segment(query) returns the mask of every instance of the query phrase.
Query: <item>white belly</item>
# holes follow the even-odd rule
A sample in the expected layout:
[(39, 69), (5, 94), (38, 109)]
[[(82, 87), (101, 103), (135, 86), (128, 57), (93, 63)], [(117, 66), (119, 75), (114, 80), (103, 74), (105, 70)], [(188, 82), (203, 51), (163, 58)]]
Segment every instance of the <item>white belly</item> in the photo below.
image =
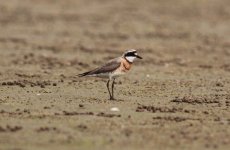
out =
[(122, 72), (118, 71), (120, 72), (115, 72), (111, 73), (113, 72), (109, 73), (104, 73), (98, 74), (90, 75), (88, 76), (103, 78), (110, 78), (108, 79), (116, 78), (120, 76), (125, 74), (125, 72)]
[(120, 72), (115, 72), (111, 74), (110, 73), (110, 78), (116, 78), (125, 74), (125, 72), (122, 72), (118, 71)]

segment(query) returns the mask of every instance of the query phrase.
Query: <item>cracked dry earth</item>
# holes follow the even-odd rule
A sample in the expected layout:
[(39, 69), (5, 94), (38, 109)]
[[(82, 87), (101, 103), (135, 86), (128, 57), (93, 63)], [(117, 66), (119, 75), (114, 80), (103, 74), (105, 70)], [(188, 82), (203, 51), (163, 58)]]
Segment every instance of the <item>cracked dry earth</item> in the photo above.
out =
[[(1, 0), (0, 5), (0, 141), (0, 150), (32, 150), (95, 149), (123, 149), (127, 150), (140, 149), (229, 149), (230, 145), (230, 23), (230, 4), (229, 0), (215, 1), (196, 0), (186, 1), (181, 0), (153, 1), (148, 0), (140, 1), (128, 0), (124, 1), (88, 0), (71, 0), (61, 1), (47, 0), (35, 1), (25, 0), (20, 2), (16, 0), (6, 1)], [(92, 69), (110, 59), (121, 55), (125, 49), (135, 48), (144, 59), (136, 61), (129, 74), (118, 79), (115, 86), (116, 101), (107, 101), (106, 81), (95, 78), (77, 78), (76, 74)], [(113, 107), (117, 107), (121, 111), (115, 112), (109, 111)]]

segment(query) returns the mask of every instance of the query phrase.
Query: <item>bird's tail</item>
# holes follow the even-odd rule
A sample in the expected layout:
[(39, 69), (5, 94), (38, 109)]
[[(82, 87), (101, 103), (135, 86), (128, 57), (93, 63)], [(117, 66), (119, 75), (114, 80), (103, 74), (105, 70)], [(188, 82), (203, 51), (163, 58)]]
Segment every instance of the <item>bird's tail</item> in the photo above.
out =
[(82, 73), (77, 75), (79, 77), (81, 77), (86, 76), (91, 72), (86, 72)]

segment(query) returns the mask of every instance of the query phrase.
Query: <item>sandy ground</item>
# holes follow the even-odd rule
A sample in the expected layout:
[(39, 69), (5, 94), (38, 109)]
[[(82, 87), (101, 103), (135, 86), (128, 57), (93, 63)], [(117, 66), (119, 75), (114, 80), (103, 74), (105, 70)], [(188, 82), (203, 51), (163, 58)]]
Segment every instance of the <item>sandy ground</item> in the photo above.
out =
[[(70, 150), (83, 149), (123, 149), (127, 150), (142, 149), (197, 149), (229, 149), (230, 145), (230, 0), (224, 0), (175, 0), (137, 1), (131, 0), (119, 1), (97, 0), (67, 0), (63, 1), (49, 0), (11, 0), (7, 1), (1, 0), (0, 5), (0, 120), (0, 150), (52, 150), (62, 150), (66, 147)], [(121, 55), (125, 49), (135, 48), (144, 59), (136, 61), (131, 71), (125, 76), (117, 80), (115, 92), (116, 101), (109, 101), (105, 80), (94, 78), (77, 78), (77, 74), (92, 69), (110, 59)], [(120, 111), (116, 112), (109, 111), (113, 107), (118, 107)]]

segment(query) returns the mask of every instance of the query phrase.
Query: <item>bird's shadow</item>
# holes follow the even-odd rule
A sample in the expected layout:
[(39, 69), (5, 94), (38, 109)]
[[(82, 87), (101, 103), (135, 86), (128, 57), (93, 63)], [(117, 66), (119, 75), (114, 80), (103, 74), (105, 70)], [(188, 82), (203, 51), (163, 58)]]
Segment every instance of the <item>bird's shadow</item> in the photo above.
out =
[(120, 102), (124, 102), (124, 100), (122, 99), (112, 99), (114, 100), (110, 100), (108, 101)]
[(109, 99), (105, 99), (101, 101), (108, 103), (107, 102), (109, 103), (110, 102), (124, 102), (124, 100), (122, 99), (115, 99), (111, 100)]

